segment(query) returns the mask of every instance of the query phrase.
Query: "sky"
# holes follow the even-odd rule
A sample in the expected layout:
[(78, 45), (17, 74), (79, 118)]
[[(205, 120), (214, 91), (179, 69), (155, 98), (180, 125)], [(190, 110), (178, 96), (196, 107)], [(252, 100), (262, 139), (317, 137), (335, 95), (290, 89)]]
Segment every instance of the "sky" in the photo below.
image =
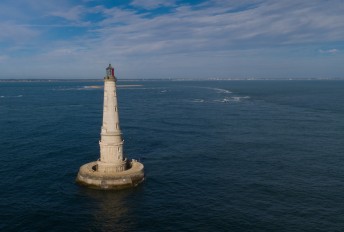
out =
[(87, 79), (95, 79), (102, 78), (109, 63), (113, 64), (117, 76), (124, 79), (173, 78), (195, 78), (199, 79), (222, 78), (344, 78), (344, 0), (338, 0), (235, 0), (212, 0), (206, 1), (184, 0), (28, 0), (0, 0), (0, 79), (30, 78)]

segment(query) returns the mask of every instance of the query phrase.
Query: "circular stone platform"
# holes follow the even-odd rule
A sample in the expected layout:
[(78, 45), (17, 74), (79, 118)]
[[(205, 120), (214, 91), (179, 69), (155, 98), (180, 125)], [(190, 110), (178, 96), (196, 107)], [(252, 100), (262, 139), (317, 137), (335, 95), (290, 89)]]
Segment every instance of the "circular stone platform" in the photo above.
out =
[(114, 190), (135, 187), (144, 180), (144, 166), (139, 161), (133, 160), (127, 164), (130, 166), (127, 170), (121, 172), (113, 173), (101, 173), (96, 170), (97, 165), (97, 161), (91, 162), (84, 165), (80, 167), (76, 180), (78, 184), (86, 186), (90, 188), (107, 190), (114, 189)]

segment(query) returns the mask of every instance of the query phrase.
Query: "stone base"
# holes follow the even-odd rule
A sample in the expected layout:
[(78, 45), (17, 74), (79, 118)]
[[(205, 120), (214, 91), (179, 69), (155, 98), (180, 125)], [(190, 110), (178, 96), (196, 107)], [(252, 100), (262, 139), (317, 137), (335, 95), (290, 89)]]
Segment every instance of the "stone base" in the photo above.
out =
[(101, 162), (103, 161), (97, 161), (97, 171), (101, 172), (102, 173), (115, 173), (122, 172), (128, 169), (128, 163), (127, 158), (120, 163), (121, 164), (116, 163), (116, 164)]
[(128, 169), (124, 171), (120, 172), (108, 173), (102, 173), (97, 170), (97, 161), (91, 162), (81, 166), (77, 176), (76, 181), (78, 184), (86, 186), (90, 188), (96, 189), (109, 190), (115, 190), (135, 187), (139, 184), (144, 180), (144, 166), (139, 161), (133, 160), (128, 163)]

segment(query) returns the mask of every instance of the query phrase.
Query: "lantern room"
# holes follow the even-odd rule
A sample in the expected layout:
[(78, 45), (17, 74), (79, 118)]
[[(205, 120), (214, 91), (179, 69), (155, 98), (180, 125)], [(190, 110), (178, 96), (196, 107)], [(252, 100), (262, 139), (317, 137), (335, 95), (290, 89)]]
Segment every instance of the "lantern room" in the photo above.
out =
[(111, 65), (110, 63), (109, 65), (106, 69), (107, 78), (108, 77), (114, 77), (114, 69)]

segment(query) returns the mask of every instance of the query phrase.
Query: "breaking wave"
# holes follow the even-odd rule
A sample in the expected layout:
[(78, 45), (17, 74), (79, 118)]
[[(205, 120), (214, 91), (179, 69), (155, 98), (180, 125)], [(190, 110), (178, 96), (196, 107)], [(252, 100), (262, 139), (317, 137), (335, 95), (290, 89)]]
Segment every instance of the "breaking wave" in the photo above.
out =
[(236, 103), (241, 102), (245, 100), (251, 98), (248, 96), (242, 96), (244, 97), (238, 96), (233, 96), (229, 97), (225, 97), (220, 99), (210, 99), (206, 100), (202, 99), (193, 99), (188, 102), (197, 103), (215, 102), (218, 103)]
[(194, 88), (198, 88), (212, 90), (216, 92), (216, 93), (227, 94), (231, 94), (232, 92), (230, 90), (219, 88), (205, 87), (193, 86)]
[(231, 97), (226, 97), (222, 99), (217, 99), (213, 101), (216, 102), (225, 103), (236, 102), (240, 102), (245, 99), (249, 99), (251, 97), (247, 96), (243, 96), (243, 97), (238, 96), (235, 96)]
[(230, 91), (225, 89), (217, 88), (210, 88), (216, 91), (218, 93), (228, 93), (229, 94), (233, 92)]

